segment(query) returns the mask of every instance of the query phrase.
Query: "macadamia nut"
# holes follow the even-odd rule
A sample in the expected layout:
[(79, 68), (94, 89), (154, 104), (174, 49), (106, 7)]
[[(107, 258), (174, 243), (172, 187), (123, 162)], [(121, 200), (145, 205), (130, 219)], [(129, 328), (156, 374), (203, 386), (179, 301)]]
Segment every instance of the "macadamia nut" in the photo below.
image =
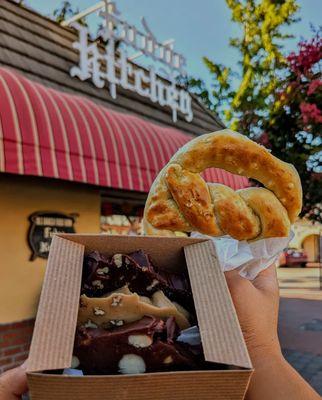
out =
[(153, 341), (151, 337), (146, 335), (130, 335), (128, 338), (128, 343), (133, 346), (137, 348), (142, 348), (149, 347), (152, 343)]
[(143, 358), (137, 355), (133, 354), (125, 354), (119, 362), (118, 367), (119, 365), (119, 372), (122, 374), (135, 374), (144, 373), (146, 370), (146, 366), (144, 361)]

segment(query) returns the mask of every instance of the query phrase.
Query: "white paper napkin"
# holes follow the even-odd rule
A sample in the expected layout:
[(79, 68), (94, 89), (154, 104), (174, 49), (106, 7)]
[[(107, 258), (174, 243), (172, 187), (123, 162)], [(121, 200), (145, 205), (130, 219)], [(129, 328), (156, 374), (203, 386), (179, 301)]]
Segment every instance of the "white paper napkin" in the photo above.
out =
[(258, 274), (258, 273), (270, 266), (272, 263), (276, 262), (280, 254), (288, 245), (294, 236), (293, 232), (290, 233), (289, 237), (263, 239), (252, 242), (243, 241), (239, 241), (229, 236), (213, 237), (201, 234), (197, 232), (192, 232), (190, 236), (197, 238), (205, 238), (209, 239), (214, 243), (220, 264), (223, 271), (229, 271), (238, 268), (241, 276), (252, 281)]
[(84, 375), (82, 370), (75, 369), (71, 368), (67, 368), (63, 370), (63, 375), (78, 376), (82, 376)]
[(201, 343), (201, 339), (199, 329), (197, 326), (193, 326), (191, 327), (186, 329), (182, 331), (176, 340), (180, 342), (187, 343), (191, 345), (200, 345)]

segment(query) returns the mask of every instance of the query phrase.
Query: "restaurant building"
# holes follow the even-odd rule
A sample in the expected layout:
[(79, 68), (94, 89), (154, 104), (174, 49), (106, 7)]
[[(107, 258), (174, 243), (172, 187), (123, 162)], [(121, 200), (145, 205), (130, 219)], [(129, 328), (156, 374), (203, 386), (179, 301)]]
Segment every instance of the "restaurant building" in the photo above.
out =
[[(95, 76), (94, 52), (112, 44), (111, 38), (103, 44), (100, 40), (91, 48), (90, 77), (83, 76), (84, 69), (81, 63), (81, 32), (69, 26), (65, 27), (13, 1), (1, 0), (0, 5), (0, 266), (0, 373), (24, 360), (27, 355), (51, 238), (54, 232), (110, 233), (129, 234), (140, 233), (140, 221), (149, 187), (158, 172), (178, 148), (195, 136), (224, 128), (221, 121), (181, 87), (127, 59), (123, 60), (126, 69), (133, 72), (127, 83), (115, 84), (122, 79), (121, 66), (116, 68), (116, 79), (105, 82), (100, 74)], [(247, 186), (247, 179), (219, 170), (212, 169), (205, 172), (206, 180), (226, 184), (235, 189)], [(167, 98), (153, 97), (152, 80), (160, 92), (161, 88), (168, 94), (178, 93), (177, 103), (169, 102)], [(102, 65), (111, 61), (107, 56)], [(137, 85), (137, 77), (141, 77), (140, 85)], [(178, 57), (178, 69), (182, 60)]]
[(294, 233), (294, 237), (290, 243), (289, 246), (290, 249), (294, 249), (303, 252), (306, 257), (305, 267), (312, 267), (321, 268), (320, 262), (321, 256), (320, 252), (322, 248), (321, 244), (322, 236), (322, 224), (316, 222), (314, 223), (304, 218), (299, 220), (294, 224), (293, 229)]

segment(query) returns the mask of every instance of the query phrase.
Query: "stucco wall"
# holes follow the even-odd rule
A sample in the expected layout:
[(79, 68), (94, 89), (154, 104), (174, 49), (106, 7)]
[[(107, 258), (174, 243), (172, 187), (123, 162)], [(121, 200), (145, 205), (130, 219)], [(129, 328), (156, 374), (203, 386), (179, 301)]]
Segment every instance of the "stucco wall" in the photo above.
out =
[(321, 235), (322, 233), (322, 224), (317, 223), (313, 224), (313, 223), (307, 220), (303, 219), (299, 219), (293, 226), (292, 228), (294, 232), (295, 235), (291, 242), (290, 241), (289, 247), (296, 248), (300, 249), (303, 248), (303, 242), (305, 238), (311, 235)]
[(318, 258), (319, 254), (318, 246), (319, 242), (318, 241), (319, 236), (317, 235), (310, 235), (304, 238), (302, 245), (303, 248), (306, 252), (308, 257), (308, 261), (311, 262), (318, 262)]
[(28, 261), (31, 253), (28, 245), (27, 236), (29, 225), (28, 216), (34, 212), (39, 211), (57, 211), (67, 213), (78, 213), (79, 215), (75, 224), (76, 232), (89, 233), (99, 233), (100, 199), (99, 191), (91, 187), (58, 181), (5, 174), (0, 174), (0, 323), (4, 323), (22, 320), (33, 317), (35, 315), (45, 269), (46, 261), (38, 258), (33, 261)]

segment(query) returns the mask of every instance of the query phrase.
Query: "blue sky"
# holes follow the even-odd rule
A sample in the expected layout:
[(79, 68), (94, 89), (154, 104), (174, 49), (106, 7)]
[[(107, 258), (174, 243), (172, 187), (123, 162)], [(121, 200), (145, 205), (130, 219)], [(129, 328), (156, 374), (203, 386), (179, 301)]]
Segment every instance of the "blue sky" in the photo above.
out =
[[(230, 21), (230, 12), (224, 0), (116, 0), (118, 8), (129, 23), (140, 26), (140, 17), (145, 16), (148, 23), (158, 40), (162, 41), (171, 38), (176, 40), (175, 49), (186, 56), (188, 64), (187, 69), (190, 74), (208, 80), (207, 70), (202, 63), (202, 57), (206, 56), (215, 61), (234, 67), (238, 59), (238, 55), (235, 50), (229, 47), (229, 37), (238, 35), (239, 31), (235, 24)], [(321, 24), (322, 6), (322, 0), (297, 0), (301, 8), (298, 14), (302, 21), (286, 29), (297, 37), (288, 41), (286, 50), (292, 50), (296, 48), (296, 44), (301, 37), (311, 37), (310, 22), (317, 26)], [(60, 4), (62, 0), (26, 0), (27, 4), (39, 12), (48, 15)], [(73, 6), (82, 10), (96, 3), (96, 0), (70, 0)]]

